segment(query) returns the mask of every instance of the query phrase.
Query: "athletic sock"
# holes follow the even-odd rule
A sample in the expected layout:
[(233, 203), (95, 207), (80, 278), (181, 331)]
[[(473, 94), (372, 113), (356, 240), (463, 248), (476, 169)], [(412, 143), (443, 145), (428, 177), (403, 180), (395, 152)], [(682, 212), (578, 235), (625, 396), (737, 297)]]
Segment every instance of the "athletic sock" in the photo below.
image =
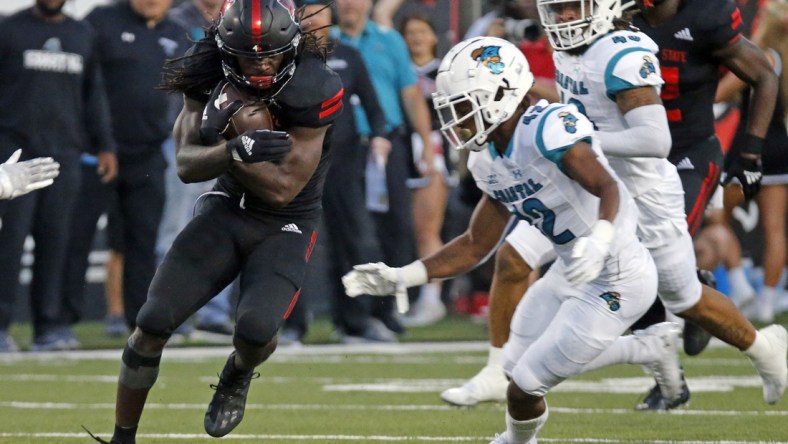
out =
[(494, 347), (492, 346), (489, 348), (487, 366), (503, 367), (503, 349), (499, 347)]
[(528, 444), (536, 436), (538, 432), (546, 422), (548, 418), (548, 411), (546, 407), (545, 412), (539, 417), (532, 419), (520, 421), (511, 417), (507, 409), (506, 418), (506, 426), (507, 424), (506, 438), (509, 444)]
[(615, 342), (598, 356), (583, 368), (583, 372), (604, 368), (616, 364), (635, 364), (644, 365), (653, 362), (659, 354), (659, 349), (658, 338), (651, 336), (643, 336), (629, 335), (617, 338)]

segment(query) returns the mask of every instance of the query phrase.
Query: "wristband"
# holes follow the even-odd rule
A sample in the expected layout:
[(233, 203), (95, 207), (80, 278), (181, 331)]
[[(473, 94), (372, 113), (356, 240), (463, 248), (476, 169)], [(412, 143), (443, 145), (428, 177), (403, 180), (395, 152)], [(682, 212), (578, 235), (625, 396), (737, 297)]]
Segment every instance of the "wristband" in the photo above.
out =
[(609, 221), (604, 219), (599, 219), (594, 225), (591, 230), (591, 236), (607, 244), (612, 243), (615, 233), (615, 228), (613, 224)]
[(744, 154), (750, 154), (760, 156), (762, 152), (762, 148), (764, 143), (764, 139), (760, 137), (750, 134), (746, 134), (744, 142), (741, 153)]
[(400, 275), (404, 284), (408, 288), (425, 284), (429, 281), (428, 272), (423, 262), (419, 260), (405, 266), (400, 269)]

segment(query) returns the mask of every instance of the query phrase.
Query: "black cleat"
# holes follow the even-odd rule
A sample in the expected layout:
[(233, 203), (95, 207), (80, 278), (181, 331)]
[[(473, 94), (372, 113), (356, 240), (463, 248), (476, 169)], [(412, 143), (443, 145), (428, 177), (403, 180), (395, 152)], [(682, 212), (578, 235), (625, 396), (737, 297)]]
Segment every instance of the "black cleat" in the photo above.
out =
[(209, 405), (204, 418), (204, 427), (207, 434), (214, 437), (222, 437), (231, 432), (242, 420), (244, 415), (247, 396), (251, 380), (260, 376), (252, 370), (246, 371), (240, 371), (235, 368), (234, 360), (237, 353), (233, 352), (230, 356), (219, 378), (219, 384), (210, 386), (217, 391)]
[[(683, 347), (686, 354), (690, 356), (695, 356), (701, 353), (708, 345), (712, 336), (706, 330), (690, 321), (685, 321), (683, 332)], [(716, 289), (716, 279), (713, 274), (709, 270), (698, 269), (697, 274), (699, 281), (703, 284)]]
[(84, 426), (81, 426), (88, 434), (92, 438), (97, 442), (103, 444), (121, 444), (113, 438), (111, 441), (106, 441), (103, 439), (95, 435), (91, 432), (83, 425)]
[(665, 411), (688, 405), (690, 398), (690, 391), (682, 374), (682, 392), (680, 398), (674, 401), (671, 401), (665, 398), (662, 394), (659, 385), (657, 384), (647, 393), (642, 402), (635, 406), (635, 411)]

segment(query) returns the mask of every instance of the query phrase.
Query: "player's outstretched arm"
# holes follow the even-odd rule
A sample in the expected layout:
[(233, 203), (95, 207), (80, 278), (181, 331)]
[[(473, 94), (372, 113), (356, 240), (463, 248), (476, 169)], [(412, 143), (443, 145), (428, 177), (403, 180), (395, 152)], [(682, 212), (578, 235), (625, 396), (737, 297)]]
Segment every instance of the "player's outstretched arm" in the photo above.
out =
[(356, 265), (353, 270), (341, 278), (347, 294), (352, 297), (363, 295), (396, 296), (398, 310), (402, 313), (408, 312), (407, 288), (424, 284), (431, 279), (447, 278), (469, 271), (481, 262), (497, 244), (503, 234), (510, 215), (504, 206), (484, 195), (474, 211), (468, 228), (465, 233), (455, 238), (434, 254), (400, 268), (394, 268), (382, 263)]
[(50, 158), (37, 158), (21, 162), (17, 162), (21, 154), (21, 149), (17, 149), (6, 162), (0, 165), (0, 199), (12, 199), (38, 189), (51, 185), (59, 173), (59, 163)]
[(618, 212), (620, 201), (620, 195), (617, 183), (598, 160), (596, 155), (589, 145), (585, 142), (580, 141), (567, 151), (562, 162), (567, 173), (585, 189), (600, 198), (599, 213), (599, 219), (592, 228), (590, 232), (576, 240), (572, 250), (572, 256), (570, 262), (566, 264), (566, 278), (574, 286), (581, 286), (595, 279), (601, 272), (615, 233), (613, 222)]

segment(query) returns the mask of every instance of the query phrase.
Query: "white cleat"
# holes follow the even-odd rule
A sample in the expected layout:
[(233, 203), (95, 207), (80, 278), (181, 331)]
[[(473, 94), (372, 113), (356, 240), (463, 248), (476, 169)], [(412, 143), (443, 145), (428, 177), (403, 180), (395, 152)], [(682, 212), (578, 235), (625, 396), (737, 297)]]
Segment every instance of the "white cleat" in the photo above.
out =
[(680, 335), (682, 331), (678, 324), (671, 322), (662, 322), (634, 332), (635, 335), (643, 337), (654, 337), (658, 339), (660, 353), (658, 359), (647, 365), (659, 385), (662, 394), (668, 401), (676, 401), (682, 396), (683, 388), (682, 371), (679, 359)]
[(752, 361), (763, 382), (763, 396), (766, 403), (770, 404), (774, 404), (778, 402), (785, 391), (788, 384), (788, 364), (785, 357), (788, 353), (788, 333), (785, 327), (776, 324), (762, 328), (759, 332), (766, 340), (771, 347), (772, 351), (768, 360)]
[(493, 366), (487, 365), (481, 369), (481, 371), (462, 386), (448, 389), (441, 393), (441, 398), (448, 403), (459, 406), (474, 406), (480, 402), (497, 401), (505, 401), (509, 383), (501, 366)]
[(509, 444), (509, 441), (505, 438), (506, 432), (505, 432), (501, 434), (496, 434), (494, 438), (490, 443), (491, 444)]

